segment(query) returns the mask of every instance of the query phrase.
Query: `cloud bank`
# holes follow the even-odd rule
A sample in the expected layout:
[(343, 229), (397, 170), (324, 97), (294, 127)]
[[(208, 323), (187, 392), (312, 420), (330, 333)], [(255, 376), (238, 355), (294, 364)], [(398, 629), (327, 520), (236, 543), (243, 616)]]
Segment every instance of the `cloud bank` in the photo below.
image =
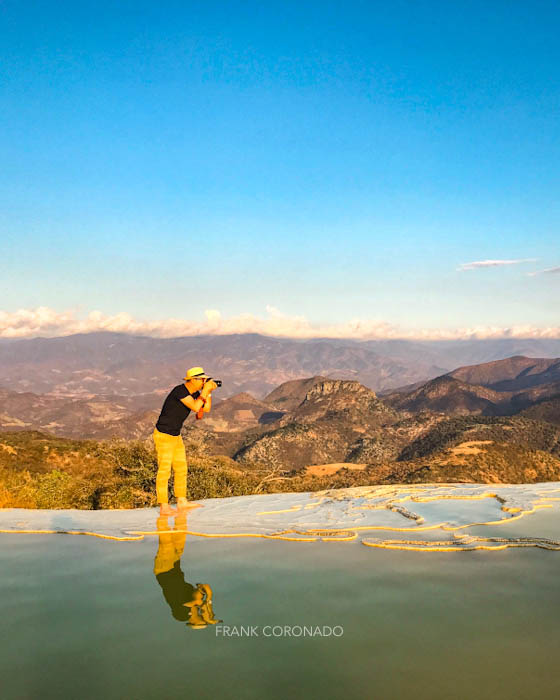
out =
[(537, 258), (532, 258), (530, 259), (500, 260), (486, 260), (463, 263), (456, 269), (459, 271), (463, 271), (491, 267), (496, 267), (513, 265), (531, 262), (536, 262)]
[(529, 325), (520, 325), (509, 327), (478, 326), (466, 328), (446, 329), (406, 329), (382, 320), (354, 319), (344, 323), (321, 325), (313, 324), (303, 316), (287, 316), (274, 307), (266, 306), (266, 317), (261, 318), (251, 314), (242, 314), (224, 319), (218, 310), (207, 310), (203, 321), (173, 318), (151, 321), (137, 321), (129, 313), (106, 315), (99, 311), (92, 311), (83, 319), (77, 319), (72, 311), (58, 312), (50, 308), (23, 309), (13, 312), (0, 311), (0, 338), (54, 337), (101, 331), (108, 331), (156, 337), (176, 337), (198, 335), (221, 335), (239, 333), (257, 333), (270, 336), (306, 339), (319, 337), (367, 340), (385, 339), (433, 340), (481, 339), (492, 338), (560, 338), (560, 327), (541, 328)]
[(554, 267), (534, 272), (526, 273), (530, 276), (534, 276), (544, 274), (560, 274), (560, 266), (558, 267)]

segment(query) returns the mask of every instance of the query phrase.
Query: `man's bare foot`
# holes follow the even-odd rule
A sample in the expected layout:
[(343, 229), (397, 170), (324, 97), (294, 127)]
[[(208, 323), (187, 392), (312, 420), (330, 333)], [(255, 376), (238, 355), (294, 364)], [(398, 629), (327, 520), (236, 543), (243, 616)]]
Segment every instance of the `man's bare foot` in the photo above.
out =
[(160, 516), (171, 516), (175, 514), (176, 512), (177, 511), (168, 504), (166, 504), (162, 503), (161, 505), (160, 503)]
[(192, 509), (200, 507), (203, 507), (203, 505), (199, 503), (188, 502), (187, 498), (177, 498), (177, 506), (179, 511), (183, 511)]

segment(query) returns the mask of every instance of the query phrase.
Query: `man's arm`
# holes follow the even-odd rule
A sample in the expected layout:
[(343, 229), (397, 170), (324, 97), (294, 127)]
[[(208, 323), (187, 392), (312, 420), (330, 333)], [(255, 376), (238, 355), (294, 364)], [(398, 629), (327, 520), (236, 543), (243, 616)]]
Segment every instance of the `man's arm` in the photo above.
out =
[(180, 399), (182, 403), (186, 405), (190, 410), (196, 413), (203, 407), (204, 403), (203, 399), (201, 398), (194, 399), (192, 395), (187, 396), (187, 397)]
[[(200, 392), (199, 398), (195, 399), (190, 395), (180, 400), (191, 410), (198, 413), (203, 406), (205, 406), (204, 411), (209, 412), (211, 405), (211, 392), (218, 386), (211, 380), (207, 381)], [(205, 403), (210, 407), (206, 408)]]
[(209, 395), (204, 406), (204, 407), (203, 411), (206, 413), (210, 412), (211, 408), (212, 397), (213, 396)]

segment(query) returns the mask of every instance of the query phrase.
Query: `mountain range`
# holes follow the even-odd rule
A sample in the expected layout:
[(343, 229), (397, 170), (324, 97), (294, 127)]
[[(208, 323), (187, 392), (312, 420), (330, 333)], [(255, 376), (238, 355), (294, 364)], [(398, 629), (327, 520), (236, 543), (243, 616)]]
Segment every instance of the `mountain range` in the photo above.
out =
[(407, 390), (402, 388), (391, 394), (384, 395), (383, 401), (397, 409), (412, 412), (425, 410), (438, 411), (450, 414), (512, 415), (546, 400), (560, 396), (560, 359), (528, 358), (520, 355), (503, 360), (463, 367)]
[[(428, 381), (379, 396), (358, 381), (337, 378), (337, 383), (330, 378), (320, 375), (285, 382), (260, 399), (245, 391), (221, 400), (218, 391), (214, 395), (214, 407), (201, 426), (207, 431), (222, 433), (254, 431), (260, 432), (283, 428), (288, 424), (331, 423), (343, 416), (347, 420), (353, 406), (353, 422), (364, 431), (370, 430), (371, 417), (382, 408), (404, 419), (426, 412), (434, 414), (502, 416), (518, 414), (555, 423), (559, 421), (558, 408), (560, 401), (560, 359), (516, 357), (458, 368)], [(110, 394), (66, 396), (54, 393), (19, 392), (0, 387), (0, 428), (4, 430), (38, 429), (68, 437), (105, 438), (114, 435), (133, 438), (146, 437), (155, 422), (163, 399), (163, 392), (129, 395)], [(356, 396), (360, 396), (369, 408), (357, 414)]]
[(295, 340), (254, 334), (212, 335), (165, 339), (109, 332), (96, 332), (55, 338), (3, 339), (0, 343), (0, 386), (13, 391), (69, 397), (93, 398), (102, 395), (130, 396), (151, 395), (154, 410), (159, 405), (161, 397), (180, 381), (188, 367), (201, 365), (214, 376), (224, 380), (220, 393), (223, 399), (245, 391), (260, 399), (285, 381), (320, 375), (358, 381), (378, 393), (434, 378), (461, 366), (490, 362), (517, 355), (529, 357), (560, 357), (560, 339), (519, 339), (440, 341), (423, 342), (399, 340), (362, 341), (334, 339)]

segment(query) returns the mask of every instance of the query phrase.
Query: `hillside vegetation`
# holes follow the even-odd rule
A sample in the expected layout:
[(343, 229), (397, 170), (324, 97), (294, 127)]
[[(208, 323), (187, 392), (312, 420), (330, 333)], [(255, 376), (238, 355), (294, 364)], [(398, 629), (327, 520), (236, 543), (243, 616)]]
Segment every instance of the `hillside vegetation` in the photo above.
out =
[(444, 420), (437, 423), (425, 433), (405, 447), (399, 455), (399, 461), (428, 456), (443, 449), (456, 445), (467, 440), (489, 440), (526, 448), (546, 451), (556, 455), (560, 454), (560, 427), (545, 422), (518, 417), (499, 417), (463, 416)]
[[(155, 451), (149, 443), (141, 441), (127, 441), (116, 439), (101, 442), (64, 439), (37, 432), (3, 433), (0, 437), (0, 507), (55, 508), (81, 508), (85, 509), (146, 507), (155, 505), (155, 480), (157, 465)], [(259, 473), (248, 474), (236, 469), (229, 458), (191, 455), (189, 461), (188, 498), (193, 499), (252, 493), (259, 483)]]
[[(335, 472), (321, 476), (310, 474), (305, 470), (286, 470), (247, 463), (240, 464), (227, 457), (201, 455), (194, 444), (188, 446), (188, 496), (190, 500), (263, 493), (300, 492), (373, 484), (446, 482), (497, 483), (524, 483), (560, 480), (560, 458), (546, 451), (530, 447), (493, 442), (487, 439), (479, 446), (461, 448), (461, 444), (433, 452), (425, 458), (369, 464), (362, 469), (342, 468)], [(85, 509), (155, 507), (155, 482), (157, 463), (154, 449), (148, 441), (127, 441), (116, 439), (101, 442), (68, 440), (36, 432), (2, 433), (0, 440), (0, 508), (72, 508)], [(457, 444), (457, 438), (447, 442)]]
[[(102, 442), (70, 440), (36, 432), (2, 433), (0, 437), (0, 508), (88, 509), (152, 507), (156, 505), (155, 486), (157, 463), (155, 452), (149, 441), (128, 441), (117, 439)], [(265, 493), (311, 491), (372, 483), (372, 473), (347, 470), (325, 477), (289, 473), (247, 464), (241, 466), (229, 458), (197, 454), (196, 445), (188, 445), (188, 465), (187, 495), (189, 500)]]
[(401, 462), (393, 465), (393, 472), (383, 475), (383, 483), (456, 483), (460, 482), (483, 483), (535, 483), (560, 480), (560, 459), (545, 451), (510, 444), (498, 443), (490, 441), (468, 441), (462, 451), (461, 444), (455, 448), (446, 449), (431, 455), (428, 459), (420, 459)]

